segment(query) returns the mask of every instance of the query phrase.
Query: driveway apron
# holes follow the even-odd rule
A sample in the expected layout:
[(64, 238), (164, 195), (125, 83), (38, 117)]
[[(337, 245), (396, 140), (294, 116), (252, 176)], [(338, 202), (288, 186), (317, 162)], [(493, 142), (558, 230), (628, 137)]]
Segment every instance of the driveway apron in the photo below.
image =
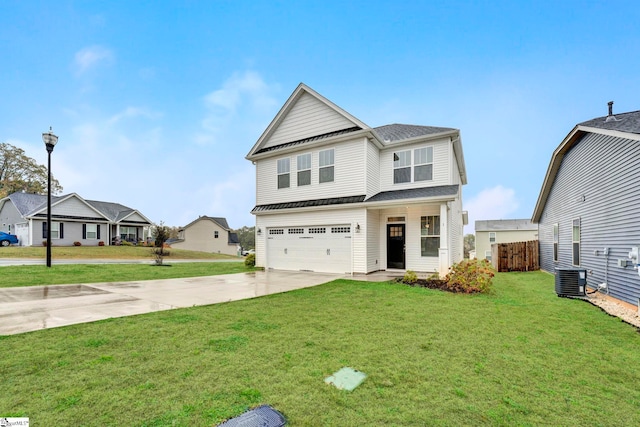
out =
[(342, 275), (304, 272), (264, 271), (192, 278), (86, 284), (79, 284), (8, 288), (0, 288), (0, 335), (8, 335), (111, 318), (148, 313), (158, 311), (219, 303), (251, 298), (319, 285), (341, 277), (351, 277)]

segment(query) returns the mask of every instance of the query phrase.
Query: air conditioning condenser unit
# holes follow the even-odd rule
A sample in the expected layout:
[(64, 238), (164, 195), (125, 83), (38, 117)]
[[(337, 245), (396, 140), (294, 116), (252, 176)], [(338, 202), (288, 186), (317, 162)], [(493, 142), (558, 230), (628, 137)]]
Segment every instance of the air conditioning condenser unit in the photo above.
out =
[(555, 268), (555, 291), (558, 296), (581, 297), (586, 296), (586, 289), (587, 283), (586, 276), (587, 274), (586, 269), (578, 268)]

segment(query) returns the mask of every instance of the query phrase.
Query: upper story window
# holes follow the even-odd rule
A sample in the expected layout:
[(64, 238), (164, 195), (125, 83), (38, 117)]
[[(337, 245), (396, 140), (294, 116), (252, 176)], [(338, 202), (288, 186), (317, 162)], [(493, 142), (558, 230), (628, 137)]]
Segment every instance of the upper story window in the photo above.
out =
[(219, 238), (219, 233), (216, 229), (214, 232), (214, 238)]
[(290, 187), (290, 160), (291, 159), (287, 158), (277, 160), (278, 187), (279, 188), (286, 188)]
[(433, 147), (423, 147), (425, 148), (414, 149), (414, 182), (419, 181), (427, 181), (433, 179)]
[(297, 186), (310, 185), (311, 183), (311, 155), (312, 154), (308, 153), (297, 156)]
[(394, 180), (394, 184), (400, 183), (411, 182), (411, 150), (405, 150), (407, 151), (394, 152), (393, 156)]
[(496, 233), (494, 232), (489, 232), (489, 242), (491, 243), (495, 243), (496, 241)]
[(559, 236), (559, 223), (558, 225), (557, 223), (553, 225), (553, 259), (556, 263), (558, 260), (558, 256)]
[(319, 151), (319, 182), (321, 183), (334, 181), (334, 149), (328, 149), (330, 150)]

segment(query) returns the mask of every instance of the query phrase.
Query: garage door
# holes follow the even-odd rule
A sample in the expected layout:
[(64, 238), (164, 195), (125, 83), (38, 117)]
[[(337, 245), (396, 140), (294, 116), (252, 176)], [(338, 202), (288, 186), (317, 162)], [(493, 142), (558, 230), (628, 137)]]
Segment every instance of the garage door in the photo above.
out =
[(273, 227), (267, 229), (267, 258), (266, 263), (268, 268), (287, 270), (303, 270), (321, 272), (346, 273), (351, 272), (351, 225), (336, 225), (299, 227)]

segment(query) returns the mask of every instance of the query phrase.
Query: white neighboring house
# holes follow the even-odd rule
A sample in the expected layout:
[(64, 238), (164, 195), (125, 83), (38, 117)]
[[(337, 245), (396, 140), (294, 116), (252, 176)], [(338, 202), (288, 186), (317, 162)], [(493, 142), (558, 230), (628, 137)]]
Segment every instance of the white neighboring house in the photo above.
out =
[(201, 216), (179, 230), (178, 239), (170, 242), (171, 247), (175, 248), (213, 253), (219, 253), (231, 255), (238, 255), (240, 246), (237, 234), (232, 231), (229, 227), (226, 218), (218, 217)]
[[(53, 196), (51, 210), (52, 224), (51, 231), (52, 246), (73, 246), (74, 242), (89, 246), (97, 246), (102, 242), (106, 245), (111, 245), (116, 237), (134, 243), (141, 241), (143, 237), (143, 230), (151, 225), (151, 221), (135, 209), (116, 203), (88, 200), (84, 199), (74, 192), (63, 196)], [(0, 225), (2, 231), (8, 231), (18, 236), (21, 246), (40, 246), (47, 235), (47, 195), (16, 192), (0, 200)]]
[(446, 274), (450, 265), (463, 259), (463, 229), (467, 215), (462, 211), (461, 188), (467, 181), (459, 129), (397, 124), (372, 128), (305, 85), (300, 83), (246, 157), (256, 165), (256, 205), (252, 211), (256, 218), (256, 266), (274, 269), (364, 274), (381, 270), (410, 270)]
[(499, 220), (479, 220), (475, 221), (475, 254), (478, 259), (486, 259), (491, 261), (491, 245), (495, 243), (511, 243), (538, 240), (538, 225), (532, 222), (528, 219), (503, 219)]

